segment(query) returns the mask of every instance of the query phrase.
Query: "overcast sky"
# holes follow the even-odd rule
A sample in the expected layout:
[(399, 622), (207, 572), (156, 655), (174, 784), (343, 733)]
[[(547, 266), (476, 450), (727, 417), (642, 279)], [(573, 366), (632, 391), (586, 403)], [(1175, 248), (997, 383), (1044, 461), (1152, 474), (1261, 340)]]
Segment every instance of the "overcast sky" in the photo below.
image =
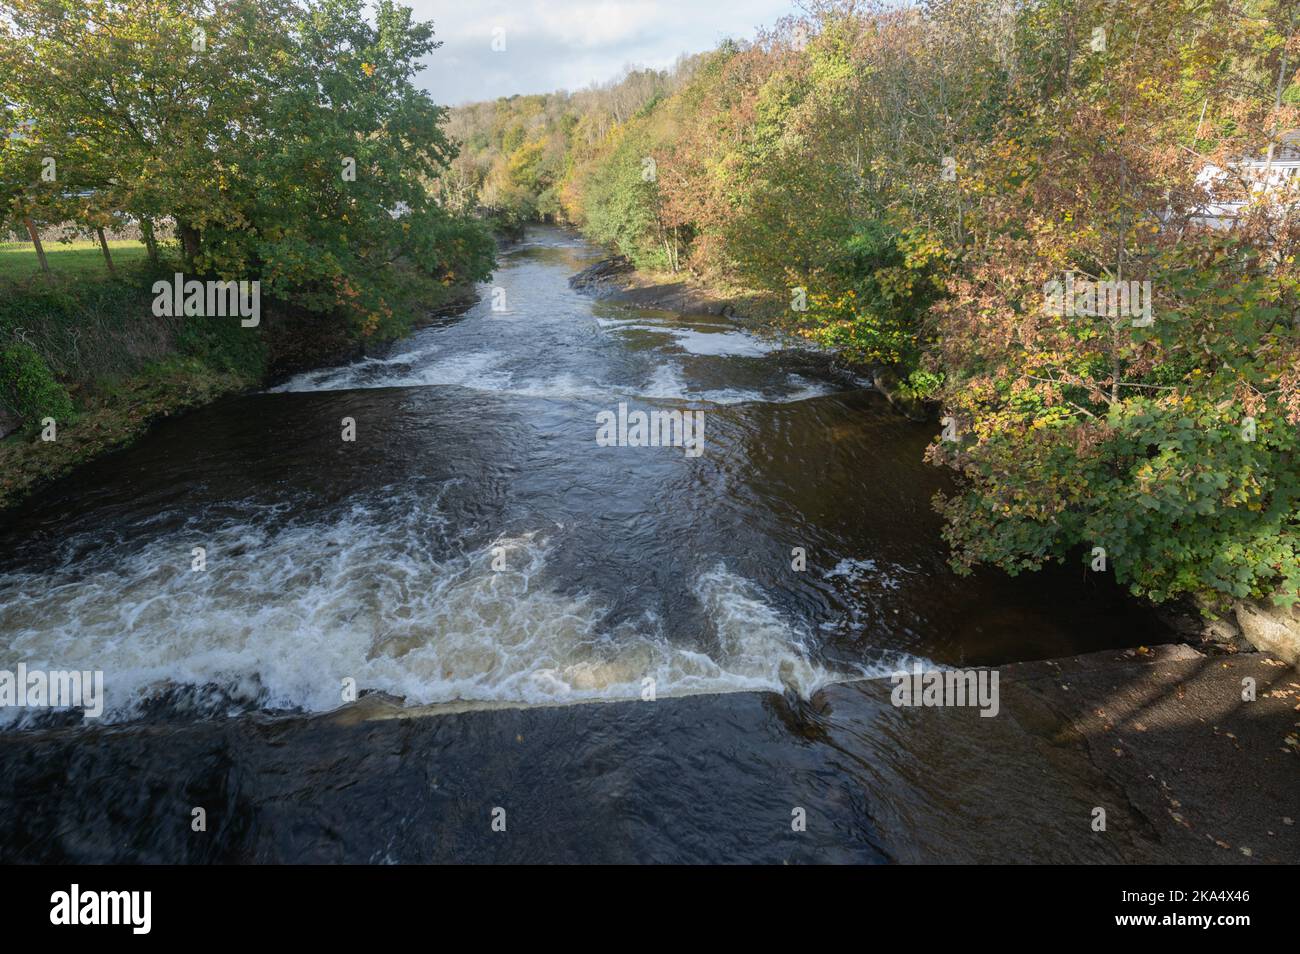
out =
[[(711, 49), (724, 37), (752, 38), (758, 26), (768, 26), (795, 9), (792, 0), (406, 0), (419, 20), (431, 20), (443, 46), (429, 57), (427, 67), (415, 80), (431, 92), (436, 102), (450, 105), (514, 94), (579, 88), (616, 77), (625, 65), (667, 68), (679, 54)], [(504, 30), (505, 51), (497, 52), (491, 48), (496, 28)]]

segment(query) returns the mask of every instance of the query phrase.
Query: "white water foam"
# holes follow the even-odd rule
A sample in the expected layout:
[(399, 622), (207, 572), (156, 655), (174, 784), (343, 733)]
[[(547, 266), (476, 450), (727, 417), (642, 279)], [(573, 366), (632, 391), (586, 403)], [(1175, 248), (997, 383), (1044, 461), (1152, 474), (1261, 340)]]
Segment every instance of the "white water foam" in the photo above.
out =
[(618, 385), (583, 380), (568, 372), (516, 380), (515, 374), (500, 367), (510, 356), (502, 352), (480, 351), (447, 356), (418, 368), (415, 364), (435, 352), (432, 348), (384, 359), (374, 358), (341, 367), (301, 374), (270, 390), (274, 393), (328, 391), (393, 387), (452, 386), (519, 397), (606, 402), (617, 396), (656, 400), (694, 401), (722, 405), (756, 402), (769, 403), (789, 403), (835, 392), (832, 387), (791, 374), (787, 376), (788, 393), (772, 396), (754, 390), (730, 388), (693, 390), (685, 380), (678, 365), (668, 360), (657, 366), (646, 386), (629, 391)]
[(783, 349), (784, 345), (775, 341), (761, 338), (733, 327), (720, 326), (717, 330), (707, 331), (677, 323), (667, 322), (651, 322), (644, 319), (620, 319), (598, 318), (596, 323), (604, 330), (617, 333), (640, 332), (665, 336), (677, 347), (691, 355), (725, 357), (760, 357)]
[(902, 577), (912, 572), (905, 566), (891, 563), (884, 567), (875, 559), (856, 559), (846, 558), (840, 560), (833, 569), (824, 574), (824, 578), (831, 579), (840, 578), (851, 584), (855, 584), (870, 580), (874, 587), (884, 590), (898, 590), (902, 585)]
[[(181, 687), (216, 689), (196, 701), (221, 700), (221, 707), (326, 711), (342, 705), (341, 680), (351, 676), (360, 690), (381, 690), (413, 704), (476, 702), (523, 705), (640, 698), (646, 676), (654, 679), (657, 695), (792, 689), (805, 696), (840, 677), (812, 660), (804, 632), (765, 601), (758, 587), (719, 564), (700, 575), (695, 588), (710, 631), (692, 649), (669, 640), (654, 613), (610, 627), (606, 606), (590, 595), (557, 592), (541, 581), (550, 549), (541, 533), (502, 538), (472, 552), (438, 558), (429, 544), (443, 524), (436, 509), (414, 502), (383, 514), (359, 505), (332, 522), (271, 528), (236, 522), (203, 534), (209, 568), (190, 571), (190, 539), (159, 539), (134, 552), (41, 573), (0, 575), (0, 668), (103, 670), (108, 721), (130, 719), (151, 699)], [(0, 724), (16, 721), (24, 710), (0, 708)], [(496, 547), (504, 548), (506, 570), (491, 570)]]
[(502, 352), (480, 351), (452, 355), (421, 365), (422, 360), (435, 353), (434, 349), (425, 349), (388, 358), (367, 358), (354, 364), (298, 375), (272, 389), (273, 393), (362, 389), (370, 388), (451, 385), (494, 391), (509, 391), (513, 382), (511, 373), (498, 369), (508, 356)]

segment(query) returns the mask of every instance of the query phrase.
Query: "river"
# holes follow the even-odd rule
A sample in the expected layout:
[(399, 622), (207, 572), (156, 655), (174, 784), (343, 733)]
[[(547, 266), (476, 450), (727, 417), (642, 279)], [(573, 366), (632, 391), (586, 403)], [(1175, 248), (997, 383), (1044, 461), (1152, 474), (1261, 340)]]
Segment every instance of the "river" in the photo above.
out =
[[(7, 759), (23, 761), (53, 732), (103, 800), (139, 801), (139, 777), (102, 753), (146, 726), (153, 744), (138, 770), (166, 777), (194, 759), (192, 725), (248, 727), (340, 709), (344, 684), (434, 722), (466, 709), (509, 709), (533, 726), (546, 708), (563, 704), (566, 727), (611, 723), (605, 707), (576, 704), (770, 691), (801, 707), (829, 685), (889, 672), (915, 658), (953, 665), (994, 665), (1159, 640), (1160, 625), (1108, 583), (1073, 566), (1013, 579), (998, 573), (952, 574), (930, 499), (950, 478), (921, 460), (934, 427), (904, 420), (862, 382), (721, 317), (684, 317), (596, 300), (569, 287), (567, 278), (602, 254), (569, 231), (538, 227), (504, 253), (497, 274), (468, 312), (423, 329), (379, 357), (299, 375), (262, 393), (231, 397), (158, 426), (135, 445), (90, 464), (0, 519), (0, 667), (103, 670), (107, 711), (95, 726), (70, 713), (0, 710)], [(626, 409), (702, 412), (701, 454), (679, 447), (599, 446), (598, 415)], [(711, 771), (693, 746), (674, 749), (672, 720), (636, 706), (638, 731), (657, 739), (655, 805), (680, 798)], [(602, 732), (566, 734), (564, 759), (538, 759), (520, 791), (552, 777), (570, 784), (611, 756)], [(711, 729), (712, 743), (744, 763), (756, 741), (727, 718)], [(484, 742), (465, 738), (462, 750), (440, 748), (448, 772), (483, 763)], [(405, 807), (380, 798), (361, 807), (372, 829)], [(32, 856), (98, 858), (36, 840)], [(360, 826), (353, 858), (384, 860)], [(315, 762), (311, 731), (298, 729), (298, 758)], [(647, 834), (643, 857), (675, 857)], [(803, 730), (778, 718), (771, 724), (798, 743)], [(147, 843), (127, 856), (150, 858)]]

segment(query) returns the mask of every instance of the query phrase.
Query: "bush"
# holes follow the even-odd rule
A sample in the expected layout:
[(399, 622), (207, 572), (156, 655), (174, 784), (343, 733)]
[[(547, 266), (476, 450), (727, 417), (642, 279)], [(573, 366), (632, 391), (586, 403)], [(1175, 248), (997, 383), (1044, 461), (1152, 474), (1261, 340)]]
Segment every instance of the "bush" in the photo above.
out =
[(176, 336), (177, 349), (184, 355), (197, 358), (205, 365), (214, 370), (236, 374), (248, 380), (258, 380), (266, 367), (266, 350), (261, 335), (241, 326), (240, 321), (227, 317), (188, 317), (180, 324)]
[(824, 291), (812, 293), (800, 329), (804, 336), (825, 347), (834, 348), (852, 361), (866, 363), (881, 362), (896, 369), (908, 382), (912, 398), (932, 398), (941, 380), (938, 374), (919, 370), (923, 316), (943, 292), (942, 276), (948, 253), (935, 238), (919, 231), (903, 231), (878, 220), (860, 224), (841, 247), (839, 259), (827, 268)]
[(35, 349), (24, 342), (14, 341), (0, 349), (0, 404), (24, 420), (38, 420), (46, 416), (65, 421), (73, 415), (73, 404), (67, 392), (57, 381), (48, 366)]

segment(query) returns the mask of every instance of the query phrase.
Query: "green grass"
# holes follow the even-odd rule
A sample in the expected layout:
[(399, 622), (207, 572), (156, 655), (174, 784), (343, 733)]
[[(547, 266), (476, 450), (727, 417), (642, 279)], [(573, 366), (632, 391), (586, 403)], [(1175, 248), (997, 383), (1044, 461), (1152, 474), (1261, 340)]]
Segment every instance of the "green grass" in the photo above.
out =
[[(78, 240), (69, 243), (47, 242), (44, 247), (51, 271), (56, 274), (90, 279), (108, 276), (107, 267), (97, 240)], [(0, 278), (25, 279), (41, 273), (34, 246), (29, 242), (15, 243), (0, 243)], [(147, 248), (136, 240), (110, 240), (108, 245), (115, 266), (119, 268), (144, 260)]]

